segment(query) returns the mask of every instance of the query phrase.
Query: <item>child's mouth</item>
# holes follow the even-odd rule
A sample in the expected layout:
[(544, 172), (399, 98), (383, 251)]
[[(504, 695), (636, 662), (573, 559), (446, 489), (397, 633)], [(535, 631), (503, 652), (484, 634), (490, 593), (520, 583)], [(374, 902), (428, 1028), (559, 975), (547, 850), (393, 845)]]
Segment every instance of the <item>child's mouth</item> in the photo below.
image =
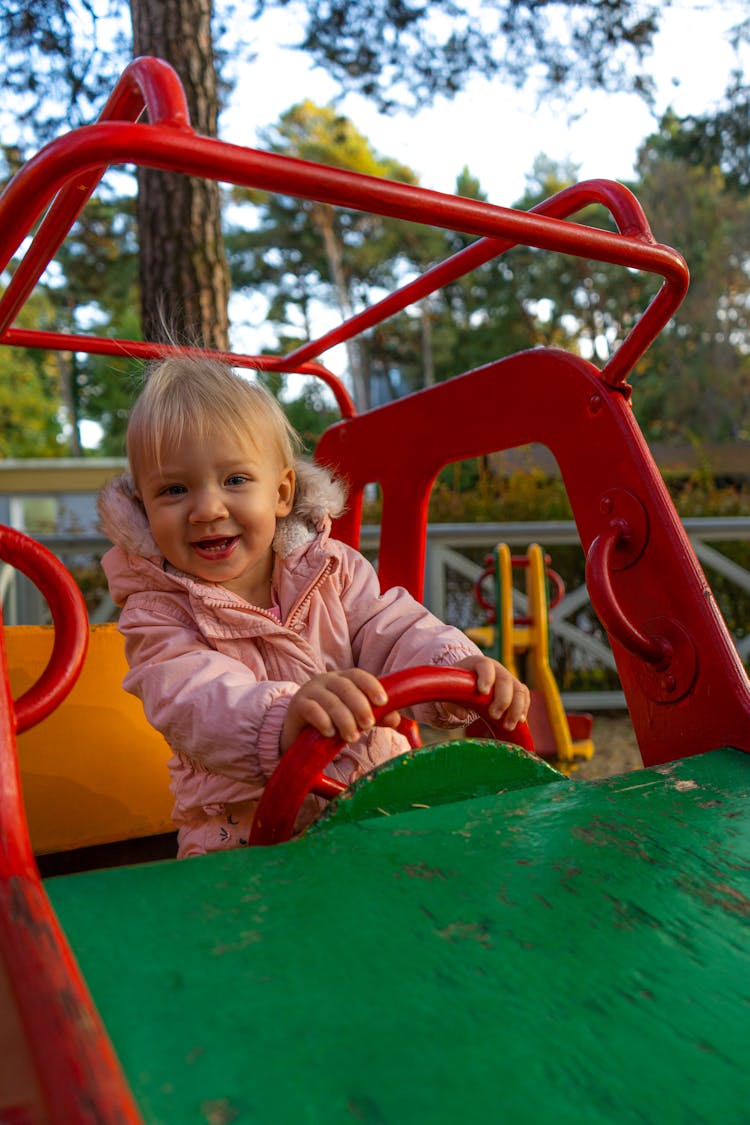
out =
[(206, 538), (192, 543), (192, 548), (200, 557), (214, 559), (221, 559), (227, 557), (234, 548), (239, 538), (238, 536), (224, 537), (216, 537)]

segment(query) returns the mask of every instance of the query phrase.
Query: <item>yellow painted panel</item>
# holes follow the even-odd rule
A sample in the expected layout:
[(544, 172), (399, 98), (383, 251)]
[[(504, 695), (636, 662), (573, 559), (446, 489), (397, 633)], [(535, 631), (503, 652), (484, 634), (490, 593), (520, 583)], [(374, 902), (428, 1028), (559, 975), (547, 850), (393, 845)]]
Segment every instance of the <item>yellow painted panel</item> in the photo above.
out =
[[(19, 754), (23, 789), (34, 852), (41, 854), (170, 831), (173, 827), (170, 817), (172, 803), (166, 765), (170, 752), (165, 740), (148, 724), (139, 701), (125, 692), (120, 685), (127, 669), (122, 639), (113, 624), (91, 628), (89, 649), (84, 668), (76, 686), (61, 707), (40, 724), (19, 736)], [(16, 698), (36, 680), (48, 659), (52, 644), (52, 627), (20, 626), (5, 628), (10, 680)]]

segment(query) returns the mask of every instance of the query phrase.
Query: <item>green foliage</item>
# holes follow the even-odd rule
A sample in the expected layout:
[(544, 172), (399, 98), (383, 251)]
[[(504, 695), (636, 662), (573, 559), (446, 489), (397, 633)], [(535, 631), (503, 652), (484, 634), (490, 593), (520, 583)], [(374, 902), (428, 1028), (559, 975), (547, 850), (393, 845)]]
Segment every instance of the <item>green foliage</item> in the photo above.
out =
[[(290, 332), (308, 331), (311, 304), (316, 301), (326, 302), (346, 313), (363, 302), (375, 286), (393, 283), (395, 263), (403, 249), (403, 224), (363, 213), (333, 208), (325, 204), (235, 187), (232, 194), (235, 204), (252, 204), (256, 210), (246, 223), (231, 225), (226, 238), (233, 284), (240, 291), (246, 287), (267, 292), (272, 300), (268, 318)], [(274, 127), (267, 129), (262, 142), (271, 151), (364, 174), (383, 177), (407, 183), (416, 183), (415, 174), (403, 164), (377, 153), (349, 119), (339, 114), (332, 106), (319, 107), (309, 100), (289, 108)]]
[[(478, 19), (476, 5), (465, 0), (437, 0), (417, 6), (408, 0), (310, 0), (292, 5), (291, 0), (256, 0), (241, 15), (253, 19), (271, 7), (291, 8), (294, 22), (302, 21), (297, 46), (336, 80), (344, 91), (357, 91), (387, 110), (400, 106), (415, 108), (431, 103), (437, 95), (452, 97), (477, 73), (526, 86), (532, 79), (540, 90), (561, 95), (588, 88), (636, 92), (648, 98), (652, 85), (644, 61), (658, 28), (661, 5), (623, 0), (567, 0), (564, 31), (560, 22), (558, 0), (501, 0), (483, 7)], [(0, 0), (0, 84), (10, 99), (23, 142), (50, 138), (64, 124), (90, 123), (132, 54), (131, 6), (123, 0), (34, 0)], [(220, 62), (230, 54), (235, 65), (249, 62), (255, 37), (237, 34), (238, 11), (231, 0), (211, 5), (214, 49)], [(204, 0), (179, 5), (183, 26), (196, 28), (207, 6)], [(148, 20), (148, 6), (138, 5), (140, 21)], [(152, 0), (155, 15), (163, 19), (162, 4)], [(225, 67), (221, 84), (229, 85)]]
[(290, 398), (286, 385), (286, 376), (273, 372), (258, 372), (258, 379), (281, 403), (287, 417), (302, 441), (306, 453), (311, 453), (320, 437), (329, 426), (340, 420), (340, 415), (331, 398), (321, 382), (313, 377), (306, 379), (298, 396)]
[(60, 406), (60, 380), (54, 357), (17, 348), (0, 348), (0, 458), (31, 458), (64, 456), (68, 452)]
[(455, 472), (453, 465), (445, 470), (432, 491), (429, 518), (434, 522), (486, 522), (499, 521), (572, 519), (572, 513), (562, 481), (549, 478), (539, 471), (515, 472), (508, 477), (494, 476), (480, 460), (468, 464), (475, 469), (475, 483), (467, 483), (467, 468), (463, 466), (464, 482), (468, 484), (468, 491), (456, 491), (448, 485), (447, 477)]
[(78, 390), (81, 413), (87, 418), (99, 424), (102, 430), (102, 437), (96, 451), (97, 455), (107, 457), (121, 457), (125, 455), (125, 435), (129, 414), (140, 389), (142, 377), (142, 363), (124, 358), (103, 356), (89, 356), (78, 359), (74, 374)]
[[(415, 4), (407, 0), (325, 0), (308, 6), (302, 47), (346, 89), (355, 89), (387, 111), (397, 105), (419, 108), (441, 95), (451, 98), (475, 74), (508, 80), (518, 87), (526, 85), (533, 73), (546, 93), (559, 93), (597, 87), (614, 92), (632, 89), (648, 98), (652, 83), (642, 63), (658, 27), (659, 4), (634, 4), (629, 0), (570, 0), (565, 5), (565, 25), (560, 24), (560, 4), (554, 0), (500, 0), (480, 8), (460, 0), (434, 0), (429, 4)], [(265, 0), (258, 0), (259, 7), (272, 6)]]
[(637, 193), (659, 239), (682, 250), (690, 267), (692, 284), (676, 315), (640, 363), (634, 385), (634, 409), (647, 438), (690, 441), (699, 435), (702, 441), (747, 440), (750, 435), (750, 289), (743, 247), (750, 245), (750, 196), (741, 195), (729, 186), (719, 166), (699, 164), (683, 155), (685, 137), (677, 119), (667, 114), (658, 133), (643, 144), (639, 158)]
[[(661, 123), (659, 138), (663, 152), (695, 167), (720, 169), (728, 188), (744, 196), (750, 191), (750, 88), (740, 72), (731, 74), (723, 99), (715, 111), (701, 115), (690, 115), (680, 120), (673, 112), (667, 113)], [(750, 34), (750, 19), (736, 29), (746, 40)]]
[[(97, 453), (122, 456), (124, 428), (132, 401), (132, 364), (128, 360), (61, 352), (43, 356), (41, 352), (1, 349), (0, 354), (0, 395), (7, 396), (2, 431), (3, 455), (16, 457), (82, 455), (78, 431), (82, 418), (100, 423), (104, 435)], [(18, 322), (25, 328), (77, 333), (93, 328), (98, 334), (139, 339), (137, 271), (137, 248), (133, 195), (123, 194), (118, 178), (116, 187), (105, 178), (98, 193), (88, 204), (58, 252), (54, 264), (22, 311)], [(3, 151), (6, 177), (17, 167), (18, 151), (6, 147)]]
[(750, 485), (747, 481), (733, 484), (720, 484), (711, 476), (700, 470), (688, 476), (666, 476), (666, 483), (680, 516), (744, 517), (750, 515)]
[[(70, 449), (63, 402), (61, 357), (35, 350), (12, 347), (0, 347), (0, 458), (59, 457), (69, 455)], [(50, 314), (50, 306), (42, 293), (31, 298), (20, 314), (19, 323), (25, 329), (45, 321)]]
[[(343, 320), (372, 302), (379, 289), (395, 287), (405, 264), (416, 256), (422, 261), (432, 258), (441, 236), (420, 226), (286, 196), (235, 188), (233, 198), (236, 203), (256, 206), (252, 218), (229, 229), (226, 242), (234, 287), (263, 293), (268, 299), (267, 321), (276, 327), (279, 350), (283, 353), (312, 336), (312, 321), (322, 305), (335, 308)], [(351, 171), (415, 184), (415, 174), (400, 162), (377, 153), (349, 119), (339, 114), (333, 106), (320, 107), (308, 100), (289, 109), (263, 139), (269, 150)], [(360, 411), (369, 405), (373, 371), (388, 372), (387, 341), (393, 331), (393, 324), (376, 330), (364, 339), (345, 344), (355, 400)]]
[[(688, 298), (634, 374), (634, 410), (649, 439), (745, 441), (750, 437), (750, 289), (744, 248), (750, 243), (747, 89), (734, 75), (726, 99), (714, 116), (681, 119), (668, 112), (642, 147), (634, 188), (659, 239), (683, 250), (693, 274)], [(347, 348), (358, 408), (458, 374), (516, 351), (540, 345), (560, 346), (603, 362), (619, 345), (655, 292), (655, 279), (625, 269), (518, 247), (377, 326)], [(235, 289), (267, 298), (267, 319), (277, 338), (271, 349), (285, 354), (316, 335), (321, 315), (346, 317), (473, 240), (461, 235), (261, 192), (236, 190), (233, 199), (247, 215), (230, 229), (228, 241)], [(455, 8), (450, 43), (439, 36), (441, 1), (429, 11), (406, 4), (363, 6), (354, 1), (310, 10), (309, 48), (343, 62), (356, 41), (364, 48), (350, 83), (380, 85), (389, 53), (405, 73), (418, 59), (447, 57), (456, 65), (466, 44), (480, 36), (490, 69), (517, 67), (520, 79), (531, 57), (555, 60), (556, 76), (569, 80), (569, 62), (608, 35), (577, 81), (609, 84), (617, 75), (604, 64), (631, 42), (637, 51), (646, 47), (659, 14), (656, 5), (641, 13), (629, 0), (577, 2), (568, 5), (569, 39), (544, 38), (555, 4), (500, 2), (480, 30), (465, 21), (465, 8)], [(34, 326), (79, 331), (96, 319), (105, 335), (138, 337), (134, 200), (111, 188), (90, 202), (57, 259), (62, 276), (46, 286), (43, 303), (30, 310)], [(38, 419), (49, 417), (34, 439), (9, 423), (6, 438), (14, 450), (45, 447), (74, 451), (78, 417), (99, 421), (105, 432), (100, 453), (121, 452), (124, 424), (133, 394), (132, 368), (125, 361), (76, 357), (59, 360), (54, 371), (16, 353), (13, 366), (16, 381), (23, 365)], [(43, 1), (24, 17), (19, 4), (0, 0), (0, 28), (10, 89), (22, 81), (20, 60), (36, 59), (31, 94), (42, 96), (48, 80), (92, 98), (109, 62), (97, 59), (93, 29), (91, 70), (81, 70), (79, 30), (106, 9), (116, 20), (125, 9), (117, 0), (91, 8)], [(290, 108), (267, 133), (266, 144), (275, 151), (363, 173), (415, 184), (417, 175), (401, 162), (376, 152), (363, 134), (333, 106), (320, 107), (308, 100)], [(520, 207), (528, 208), (577, 179), (577, 169), (540, 156), (531, 170)], [(288, 406), (311, 443), (326, 423), (326, 399), (310, 389)], [(471, 199), (485, 199), (479, 180), (465, 167), (458, 172), (455, 190)], [(478, 55), (462, 74), (441, 78), (420, 71), (413, 91), (444, 80), (455, 90), (478, 62)], [(612, 227), (604, 208), (588, 208), (576, 221)], [(475, 509), (492, 507), (479, 473)], [(492, 54), (500, 42), (519, 47), (512, 60)], [(19, 152), (7, 144), (3, 150), (8, 169), (18, 164)], [(53, 64), (55, 37), (71, 58)], [(382, 43), (373, 37), (377, 28), (388, 29)]]
[[(539, 470), (516, 471), (506, 476), (491, 472), (483, 458), (448, 465), (440, 474), (432, 490), (428, 519), (435, 523), (468, 522), (495, 522), (572, 520), (573, 514), (563, 481), (557, 477), (549, 477)], [(667, 476), (665, 481), (679, 516), (750, 516), (750, 483), (719, 484), (702, 470), (689, 475)], [(366, 502), (363, 519), (375, 524), (380, 520), (381, 500), (377, 497)]]
[(91, 4), (83, 0), (33, 0), (3, 0), (0, 4), (0, 79), (6, 104), (12, 105), (13, 125), (18, 131), (16, 140), (26, 147), (51, 139), (63, 124), (77, 125), (91, 123), (113, 86), (129, 48), (125, 41), (125, 30), (129, 15), (128, 6), (120, 0), (101, 0)]

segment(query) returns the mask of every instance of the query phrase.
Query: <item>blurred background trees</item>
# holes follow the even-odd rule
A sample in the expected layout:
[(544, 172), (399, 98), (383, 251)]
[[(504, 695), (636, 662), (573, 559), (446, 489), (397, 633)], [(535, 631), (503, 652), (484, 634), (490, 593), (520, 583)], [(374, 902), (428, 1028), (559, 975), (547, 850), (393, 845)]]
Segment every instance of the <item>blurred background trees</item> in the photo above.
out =
[[(286, 352), (471, 241), (458, 235), (251, 191), (220, 192), (219, 186), (147, 171), (139, 173), (138, 192), (124, 174), (113, 178), (86, 211), (24, 315), (32, 326), (130, 336), (159, 333), (164, 319), (179, 336), (224, 348), (229, 332), (229, 286), (251, 322), (266, 324), (268, 351)], [(723, 102), (712, 115), (680, 118), (668, 112), (643, 143), (633, 183), (658, 239), (679, 248), (691, 266), (692, 284), (687, 300), (635, 372), (635, 407), (648, 438), (737, 442), (750, 438), (749, 270), (750, 119), (745, 75), (733, 74)], [(541, 90), (630, 89), (651, 96), (646, 58), (663, 7), (626, 0), (571, 0), (564, 29), (552, 0), (503, 0), (481, 11), (453, 0), (418, 6), (408, 0), (332, 0), (310, 3), (293, 9), (302, 14), (300, 47), (349, 89), (357, 89), (385, 108), (423, 105), (437, 94), (456, 92), (478, 71), (523, 84), (533, 72)], [(615, 349), (653, 293), (654, 280), (626, 270), (518, 248), (372, 330), (347, 350), (343, 366), (361, 408), (538, 343), (560, 345), (601, 361)], [(224, 48), (239, 18), (247, 31), (251, 14), (206, 0), (37, 0), (0, 0), (0, 81), (17, 108), (18, 134), (2, 151), (6, 179), (31, 149), (69, 124), (92, 121), (131, 53), (156, 53), (173, 64), (185, 86), (191, 118), (198, 131), (214, 135), (221, 102), (228, 92)], [(82, 454), (81, 422), (96, 422), (101, 436), (95, 452), (118, 455), (135, 381), (127, 364), (99, 357), (50, 356), (0, 349), (0, 413), (4, 456)], [(274, 151), (414, 184), (418, 176), (394, 154), (379, 153), (351, 120), (332, 107), (304, 101), (269, 123), (264, 145)], [(527, 208), (576, 179), (576, 168), (556, 165), (541, 155), (528, 173), (523, 199), (495, 201)], [(289, 408), (304, 430), (328, 404), (319, 388), (304, 387)], [(455, 168), (457, 193), (483, 200), (483, 189), (470, 168)], [(606, 224), (606, 215), (594, 207), (579, 220)], [(273, 5), (258, 0), (253, 16)]]

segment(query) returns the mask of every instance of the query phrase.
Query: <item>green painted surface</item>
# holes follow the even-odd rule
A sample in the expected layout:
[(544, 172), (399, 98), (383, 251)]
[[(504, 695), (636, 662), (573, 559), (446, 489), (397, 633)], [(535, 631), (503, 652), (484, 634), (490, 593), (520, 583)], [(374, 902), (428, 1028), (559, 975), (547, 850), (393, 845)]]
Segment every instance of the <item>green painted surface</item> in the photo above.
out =
[(393, 814), (481, 796), (496, 795), (531, 786), (567, 782), (565, 776), (540, 759), (511, 744), (479, 739), (459, 739), (414, 751), (394, 759), (362, 778), (340, 798), (331, 804), (311, 832), (328, 831), (346, 822)]
[(729, 749), (606, 781), (547, 785), (348, 824), (279, 847), (48, 880), (47, 885), (150, 1125), (234, 1122), (399, 1125), (426, 1123), (747, 1122), (750, 1118), (750, 978), (748, 958), (750, 915), (750, 758)]

